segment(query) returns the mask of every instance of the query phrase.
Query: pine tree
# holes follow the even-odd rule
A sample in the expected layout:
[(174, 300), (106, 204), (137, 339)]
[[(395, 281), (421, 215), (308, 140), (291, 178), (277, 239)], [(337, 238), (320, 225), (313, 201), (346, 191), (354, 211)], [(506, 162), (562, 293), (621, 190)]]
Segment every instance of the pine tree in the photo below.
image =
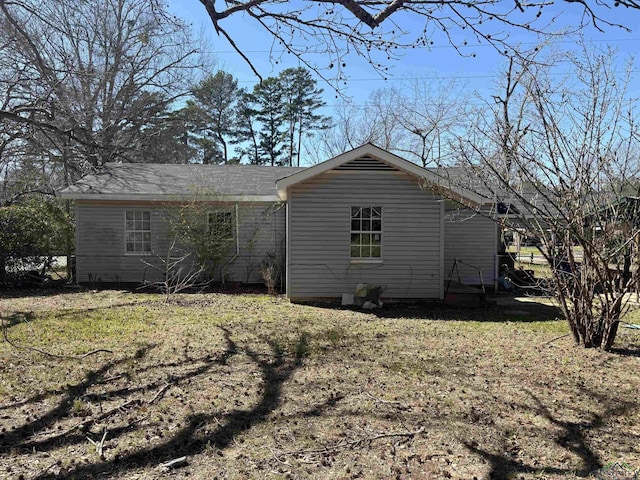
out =
[(209, 75), (196, 85), (191, 91), (192, 98), (181, 111), (182, 116), (187, 119), (190, 127), (190, 138), (193, 145), (198, 151), (202, 163), (229, 163), (228, 141), (233, 132), (232, 126), (234, 122), (235, 108), (239, 95), (236, 79), (230, 74), (219, 70), (215, 75)]
[(284, 115), (288, 126), (287, 131), (288, 143), (287, 147), (288, 165), (292, 166), (295, 164), (299, 167), (303, 135), (311, 135), (314, 130), (329, 128), (330, 118), (314, 113), (326, 105), (321, 97), (323, 90), (317, 87), (315, 81), (308, 70), (302, 67), (287, 69), (281, 72), (278, 78), (282, 86), (282, 91), (285, 98), (286, 106)]
[(262, 125), (258, 135), (258, 149), (260, 156), (259, 162), (263, 164), (280, 165), (286, 164), (285, 149), (286, 134), (285, 127), (285, 117), (287, 108), (284, 99), (282, 85), (277, 77), (270, 77), (255, 86), (251, 97), (255, 107), (255, 119)]

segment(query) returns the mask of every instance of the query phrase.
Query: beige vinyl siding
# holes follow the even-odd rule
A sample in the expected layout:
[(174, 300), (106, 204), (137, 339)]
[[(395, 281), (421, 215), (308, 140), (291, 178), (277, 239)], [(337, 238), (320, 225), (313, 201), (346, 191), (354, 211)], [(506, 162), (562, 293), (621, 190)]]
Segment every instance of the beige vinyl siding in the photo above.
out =
[[(288, 294), (291, 299), (336, 298), (345, 293), (353, 293), (358, 283), (368, 283), (386, 286), (385, 298), (438, 298), (440, 294), (440, 206), (438, 197), (422, 190), (414, 178), (401, 172), (381, 171), (336, 171), (324, 173), (291, 187), (289, 194), (289, 275)], [(356, 263), (350, 259), (350, 214), (352, 206), (382, 206), (382, 257), (368, 262)]]
[[(156, 281), (162, 278), (160, 257), (165, 257), (169, 247), (169, 238), (166, 219), (167, 206), (156, 203), (132, 203), (112, 201), (76, 201), (76, 263), (77, 281), (81, 283), (93, 282), (138, 283), (145, 281)], [(285, 209), (270, 203), (238, 204), (238, 227), (239, 251), (236, 256), (236, 242), (232, 244), (224, 275), (228, 281), (253, 283), (261, 281), (259, 266), (267, 252), (273, 251), (284, 259)], [(149, 210), (151, 214), (151, 237), (152, 255), (125, 253), (124, 235), (125, 214), (126, 210)], [(224, 207), (212, 205), (211, 210), (223, 208), (232, 210), (235, 218), (235, 204), (225, 204)], [(157, 268), (149, 267), (146, 263), (150, 263)]]
[[(464, 209), (456, 211), (450, 210), (445, 212), (445, 254), (444, 267), (445, 281), (449, 278), (455, 258), (482, 271), (485, 286), (493, 288), (496, 277), (496, 257), (498, 237), (498, 227), (495, 221), (482, 215)], [(458, 267), (462, 283), (470, 285), (480, 285), (478, 270), (459, 263)], [(455, 270), (452, 279), (458, 281)]]

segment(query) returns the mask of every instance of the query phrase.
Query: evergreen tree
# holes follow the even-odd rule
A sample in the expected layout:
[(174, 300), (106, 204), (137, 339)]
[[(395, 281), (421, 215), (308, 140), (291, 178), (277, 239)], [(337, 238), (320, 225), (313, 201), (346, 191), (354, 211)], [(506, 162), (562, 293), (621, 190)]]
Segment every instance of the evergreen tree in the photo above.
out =
[(193, 147), (189, 145), (189, 133), (187, 121), (183, 116), (182, 111), (177, 111), (171, 112), (167, 111), (162, 114), (155, 117), (147, 126), (140, 150), (140, 162), (165, 163), (190, 163), (193, 159), (197, 157), (197, 152)]
[(254, 107), (254, 98), (252, 94), (244, 89), (241, 89), (238, 96), (238, 101), (236, 105), (232, 136), (233, 140), (236, 144), (235, 151), (239, 156), (238, 161), (242, 161), (243, 157), (248, 157), (249, 163), (254, 164), (261, 164), (260, 158), (258, 132), (257, 125), (255, 121), (256, 111)]
[(282, 86), (282, 90), (285, 100), (285, 117), (287, 125), (287, 163), (291, 166), (295, 165), (299, 166), (303, 134), (311, 136), (313, 131), (325, 129), (330, 127), (330, 118), (316, 114), (318, 110), (326, 105), (321, 97), (323, 90), (317, 87), (315, 81), (308, 70), (302, 67), (287, 69), (281, 72), (278, 78)]
[(255, 86), (250, 99), (254, 105), (255, 119), (261, 126), (258, 136), (258, 150), (260, 157), (257, 162), (261, 164), (280, 165), (286, 164), (285, 149), (286, 135), (285, 122), (287, 107), (284, 98), (282, 85), (278, 77), (270, 77)]
[(203, 164), (218, 163), (229, 163), (228, 142), (233, 133), (235, 108), (239, 95), (236, 79), (230, 74), (219, 70), (215, 75), (209, 75), (197, 84), (191, 91), (192, 99), (188, 100), (186, 107), (181, 110), (181, 114), (186, 120), (189, 126), (191, 144), (198, 152), (199, 159)]

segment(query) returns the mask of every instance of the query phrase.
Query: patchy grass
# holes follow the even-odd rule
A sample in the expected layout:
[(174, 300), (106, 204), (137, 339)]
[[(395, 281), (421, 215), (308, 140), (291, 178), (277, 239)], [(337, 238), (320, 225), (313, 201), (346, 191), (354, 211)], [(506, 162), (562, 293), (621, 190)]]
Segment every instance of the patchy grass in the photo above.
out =
[[(575, 348), (553, 305), (526, 300), (484, 310), (463, 310), (418, 306), (390, 306), (374, 313), (291, 304), (281, 299), (258, 295), (183, 295), (166, 304), (160, 296), (114, 291), (100, 291), (0, 299), (0, 311), (11, 342), (56, 353), (77, 355), (100, 348), (110, 350), (81, 358), (55, 358), (27, 349), (15, 349), (5, 342), (0, 347), (0, 477), (14, 479), (85, 478), (310, 478), (513, 479), (595, 477), (598, 470), (624, 467), (624, 473), (640, 468), (639, 333), (622, 328), (613, 354)], [(163, 464), (184, 456), (187, 462), (171, 469)]]

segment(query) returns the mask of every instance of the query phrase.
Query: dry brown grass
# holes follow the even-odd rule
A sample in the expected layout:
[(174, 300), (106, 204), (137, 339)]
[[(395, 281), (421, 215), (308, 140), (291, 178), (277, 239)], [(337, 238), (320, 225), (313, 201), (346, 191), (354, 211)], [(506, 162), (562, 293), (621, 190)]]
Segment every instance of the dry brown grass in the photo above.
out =
[[(437, 307), (390, 307), (374, 313), (290, 304), (284, 300), (258, 295), (184, 295), (167, 304), (158, 296), (105, 290), (0, 299), (0, 314), (8, 325), (7, 334), (14, 343), (74, 356), (100, 347), (111, 350), (80, 359), (55, 359), (0, 343), (0, 477), (18, 479), (85, 478), (309, 478), (514, 479), (586, 477), (614, 462), (626, 465), (624, 473), (640, 467), (640, 430), (638, 362), (640, 355), (640, 332), (622, 328), (614, 354), (575, 348), (567, 336), (548, 343), (568, 331), (551, 306), (531, 302), (484, 310), (443, 310)], [(169, 471), (163, 464), (184, 455), (188, 464)], [(101, 456), (97, 450), (105, 433)]]

